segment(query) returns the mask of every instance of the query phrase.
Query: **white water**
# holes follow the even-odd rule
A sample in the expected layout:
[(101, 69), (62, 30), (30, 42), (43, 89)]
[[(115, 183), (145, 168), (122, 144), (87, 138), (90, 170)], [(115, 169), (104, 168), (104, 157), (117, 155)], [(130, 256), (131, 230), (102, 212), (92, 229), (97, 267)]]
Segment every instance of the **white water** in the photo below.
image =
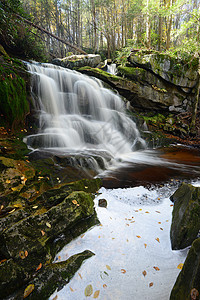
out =
[[(96, 255), (91, 258), (87, 259), (69, 283), (61, 290), (53, 294), (50, 298), (50, 300), (57, 296), (56, 300), (76, 300), (93, 299), (94, 292), (99, 290), (100, 292), (98, 299), (113, 300), (169, 300), (171, 290), (180, 271), (177, 267), (185, 261), (188, 249), (177, 251), (172, 251), (170, 241), (170, 228), (172, 215), (173, 203), (169, 200), (169, 196), (172, 195), (176, 188), (168, 184), (160, 188), (147, 189), (141, 186), (133, 188), (108, 190), (101, 188), (100, 193), (95, 200), (95, 206), (101, 225), (91, 229), (64, 247), (62, 251), (56, 255), (55, 262), (65, 260), (72, 255), (83, 251), (87, 249), (91, 250)], [(90, 283), (93, 288), (93, 294), (89, 297), (85, 297), (84, 293), (85, 289)], [(104, 208), (98, 207), (98, 199), (105, 198), (108, 203), (108, 207)], [(194, 183), (194, 185), (199, 186), (200, 182)], [(145, 270), (146, 276), (142, 275)]]
[(78, 153), (86, 151), (92, 154), (97, 154), (101, 156), (105, 153), (109, 160), (116, 158), (120, 155), (134, 151), (139, 146), (145, 148), (145, 142), (141, 138), (135, 123), (125, 113), (125, 109), (124, 104), (120, 97), (109, 90), (104, 88), (99, 80), (90, 78), (77, 72), (48, 64), (41, 64), (33, 63), (27, 65), (32, 75), (32, 92), (35, 106), (39, 115), (39, 133), (27, 137), (26, 142), (31, 149), (44, 149), (62, 153), (63, 154)]
[(117, 73), (117, 69), (116, 64), (109, 64), (111, 65), (107, 65), (107, 72), (111, 74), (116, 75)]

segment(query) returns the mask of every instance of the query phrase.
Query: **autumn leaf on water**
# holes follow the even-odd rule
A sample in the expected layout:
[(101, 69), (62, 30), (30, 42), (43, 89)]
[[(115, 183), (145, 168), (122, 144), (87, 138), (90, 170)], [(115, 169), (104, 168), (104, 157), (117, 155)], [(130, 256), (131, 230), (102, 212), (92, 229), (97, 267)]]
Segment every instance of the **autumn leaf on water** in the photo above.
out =
[(103, 288), (107, 288), (107, 285), (105, 284), (103, 284)]
[(40, 270), (42, 267), (42, 263), (40, 263), (37, 268), (36, 271)]
[(160, 213), (160, 211), (155, 211), (156, 213)]
[(163, 231), (163, 228), (161, 228), (159, 229)]
[(149, 211), (145, 211), (145, 213), (149, 213)]
[(85, 288), (85, 289), (84, 293), (86, 297), (91, 296), (93, 292), (93, 288), (91, 284), (89, 285)]
[(28, 285), (24, 291), (23, 299), (24, 298), (25, 298), (29, 296), (32, 291), (33, 291), (35, 287), (34, 284), (29, 284), (31, 285)]
[(151, 282), (150, 284), (149, 282), (149, 287), (152, 287), (153, 286), (153, 282)]
[(145, 248), (148, 246), (146, 245), (148, 244), (144, 243)]
[(157, 271), (161, 270), (158, 268), (159, 267), (154, 266), (153, 268)]
[(141, 238), (141, 236), (137, 235), (136, 236), (137, 238)]
[(144, 276), (144, 278), (147, 274), (148, 273), (144, 270), (142, 273)]
[(121, 273), (125, 274), (126, 272), (126, 270), (125, 269), (121, 269)]
[(79, 272), (78, 274), (81, 279), (82, 279), (82, 276)]
[(109, 270), (111, 270), (111, 267), (108, 265), (106, 265), (106, 268)]
[(158, 224), (161, 224), (161, 222), (158, 222)]
[(86, 235), (84, 233), (82, 236), (81, 234), (81, 238), (82, 238)]
[(57, 300), (58, 296), (57, 295), (51, 300)]
[(160, 239), (157, 237), (158, 238), (154, 239), (160, 243)]
[(74, 289), (70, 287), (71, 292), (74, 292)]
[(182, 270), (183, 266), (183, 263), (181, 263), (176, 267), (181, 270)]
[(98, 291), (95, 291), (93, 298), (95, 298), (95, 299), (99, 297), (100, 291), (101, 290), (96, 290)]
[(139, 211), (142, 211), (142, 209), (139, 209)]

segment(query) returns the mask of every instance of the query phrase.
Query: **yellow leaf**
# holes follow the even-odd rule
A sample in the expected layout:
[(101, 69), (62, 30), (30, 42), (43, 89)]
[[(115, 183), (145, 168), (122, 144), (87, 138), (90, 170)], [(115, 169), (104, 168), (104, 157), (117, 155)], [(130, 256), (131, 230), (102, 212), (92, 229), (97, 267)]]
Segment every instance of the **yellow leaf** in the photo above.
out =
[(140, 238), (142, 237), (138, 235), (135, 237)]
[(77, 200), (72, 200), (72, 203), (76, 205), (77, 205)]
[(30, 284), (29, 287), (28, 285), (24, 292), (23, 298), (25, 298), (29, 296), (32, 291), (33, 291), (35, 287), (34, 288), (34, 284)]
[(154, 266), (153, 268), (157, 271), (161, 270), (159, 268)]
[(27, 249), (24, 253), (25, 257), (29, 256), (28, 255), (28, 253)]
[(96, 290), (98, 291), (95, 291), (93, 298), (98, 298), (100, 293), (100, 290)]
[(149, 282), (149, 287), (152, 287), (153, 286), (153, 282), (151, 282), (150, 284)]
[(139, 209), (139, 211), (142, 211), (142, 209)]
[(176, 267), (181, 270), (183, 267), (183, 263), (181, 263)]
[(159, 238), (156, 238), (156, 242), (157, 240), (160, 244), (160, 242)]
[(17, 208), (22, 208), (22, 204), (18, 203), (13, 205), (13, 206)]
[(50, 228), (51, 228), (51, 224), (47, 222), (46, 221), (46, 226)]
[(81, 279), (82, 279), (82, 276), (79, 272), (78, 274)]
[(38, 206), (34, 206), (31, 208), (36, 209), (38, 208)]
[(161, 224), (161, 222), (158, 222), (158, 224)]
[(145, 213), (149, 213), (149, 211), (145, 211)]
[(89, 285), (85, 288), (85, 292), (84, 293), (86, 297), (91, 296), (93, 292), (93, 288), (91, 284)]
[(7, 184), (11, 183), (11, 181), (7, 179), (6, 182)]
[(86, 235), (84, 233), (82, 236), (81, 234), (81, 238), (82, 238)]
[(145, 248), (148, 246), (146, 245), (148, 244), (144, 243)]
[(125, 269), (121, 269), (121, 273), (125, 274), (126, 272), (126, 270)]
[(42, 236), (46, 235), (45, 234), (45, 233), (42, 229), (41, 232)]
[(19, 254), (19, 255), (21, 259), (25, 259), (26, 257), (24, 251), (20, 251)]
[(111, 267), (108, 265), (106, 265), (106, 268), (109, 270), (111, 270)]
[(70, 287), (71, 292), (74, 292), (73, 288)]
[(147, 274), (148, 273), (144, 270), (142, 273), (144, 276), (144, 278)]
[(1, 205), (0, 209), (2, 210), (4, 207), (4, 205)]
[(14, 212), (15, 211), (15, 207), (14, 209), (8, 212), (9, 214)]
[(8, 260), (6, 259), (4, 259), (0, 261), (0, 264)]

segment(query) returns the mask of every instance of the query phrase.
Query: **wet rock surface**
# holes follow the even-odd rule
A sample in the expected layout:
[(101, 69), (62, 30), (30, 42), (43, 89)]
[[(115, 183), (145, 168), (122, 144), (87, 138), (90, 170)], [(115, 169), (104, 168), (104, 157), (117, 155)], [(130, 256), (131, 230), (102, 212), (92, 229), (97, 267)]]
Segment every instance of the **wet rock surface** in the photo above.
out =
[(182, 249), (191, 245), (193, 241), (197, 238), (200, 228), (200, 188), (192, 186), (193, 185), (183, 183), (170, 198), (174, 203), (174, 207), (172, 215), (172, 221), (170, 234), (172, 249)]
[(200, 283), (200, 237), (193, 242), (191, 249), (190, 247), (190, 249), (182, 270), (181, 271), (172, 290), (170, 297), (170, 300), (182, 300), (199, 299)]

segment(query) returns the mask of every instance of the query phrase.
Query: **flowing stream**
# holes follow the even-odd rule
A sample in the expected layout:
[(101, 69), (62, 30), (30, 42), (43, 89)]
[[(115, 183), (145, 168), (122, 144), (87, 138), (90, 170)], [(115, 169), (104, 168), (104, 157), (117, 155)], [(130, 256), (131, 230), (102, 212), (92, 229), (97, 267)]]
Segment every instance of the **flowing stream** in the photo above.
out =
[[(177, 148), (172, 147), (168, 150), (149, 150), (141, 136), (134, 121), (126, 115), (124, 104), (120, 97), (111, 91), (104, 88), (99, 80), (90, 78), (77, 72), (46, 64), (31, 63), (28, 67), (32, 75), (32, 92), (35, 108), (38, 118), (39, 129), (37, 133), (27, 136), (25, 141), (32, 152), (38, 151), (72, 157), (71, 163), (94, 169), (103, 179), (104, 185), (95, 199), (95, 207), (101, 224), (93, 228), (64, 247), (62, 251), (56, 255), (55, 262), (64, 260), (74, 254), (88, 249), (95, 253), (93, 257), (87, 260), (69, 283), (60, 291), (56, 291), (49, 299), (77, 300), (97, 298), (108, 300), (112, 299), (119, 300), (168, 300), (172, 288), (177, 276), (180, 271), (179, 264), (184, 262), (188, 249), (172, 252), (169, 235), (173, 205), (169, 198), (178, 186), (180, 179), (187, 178), (191, 180), (193, 174), (196, 179), (200, 173), (200, 158), (199, 151), (187, 149), (181, 146)], [(97, 201), (102, 198), (106, 199), (108, 204), (107, 208), (100, 208)], [(93, 289), (91, 297), (84, 296), (85, 289), (90, 284)], [(193, 184), (200, 185), (197, 179)]]

